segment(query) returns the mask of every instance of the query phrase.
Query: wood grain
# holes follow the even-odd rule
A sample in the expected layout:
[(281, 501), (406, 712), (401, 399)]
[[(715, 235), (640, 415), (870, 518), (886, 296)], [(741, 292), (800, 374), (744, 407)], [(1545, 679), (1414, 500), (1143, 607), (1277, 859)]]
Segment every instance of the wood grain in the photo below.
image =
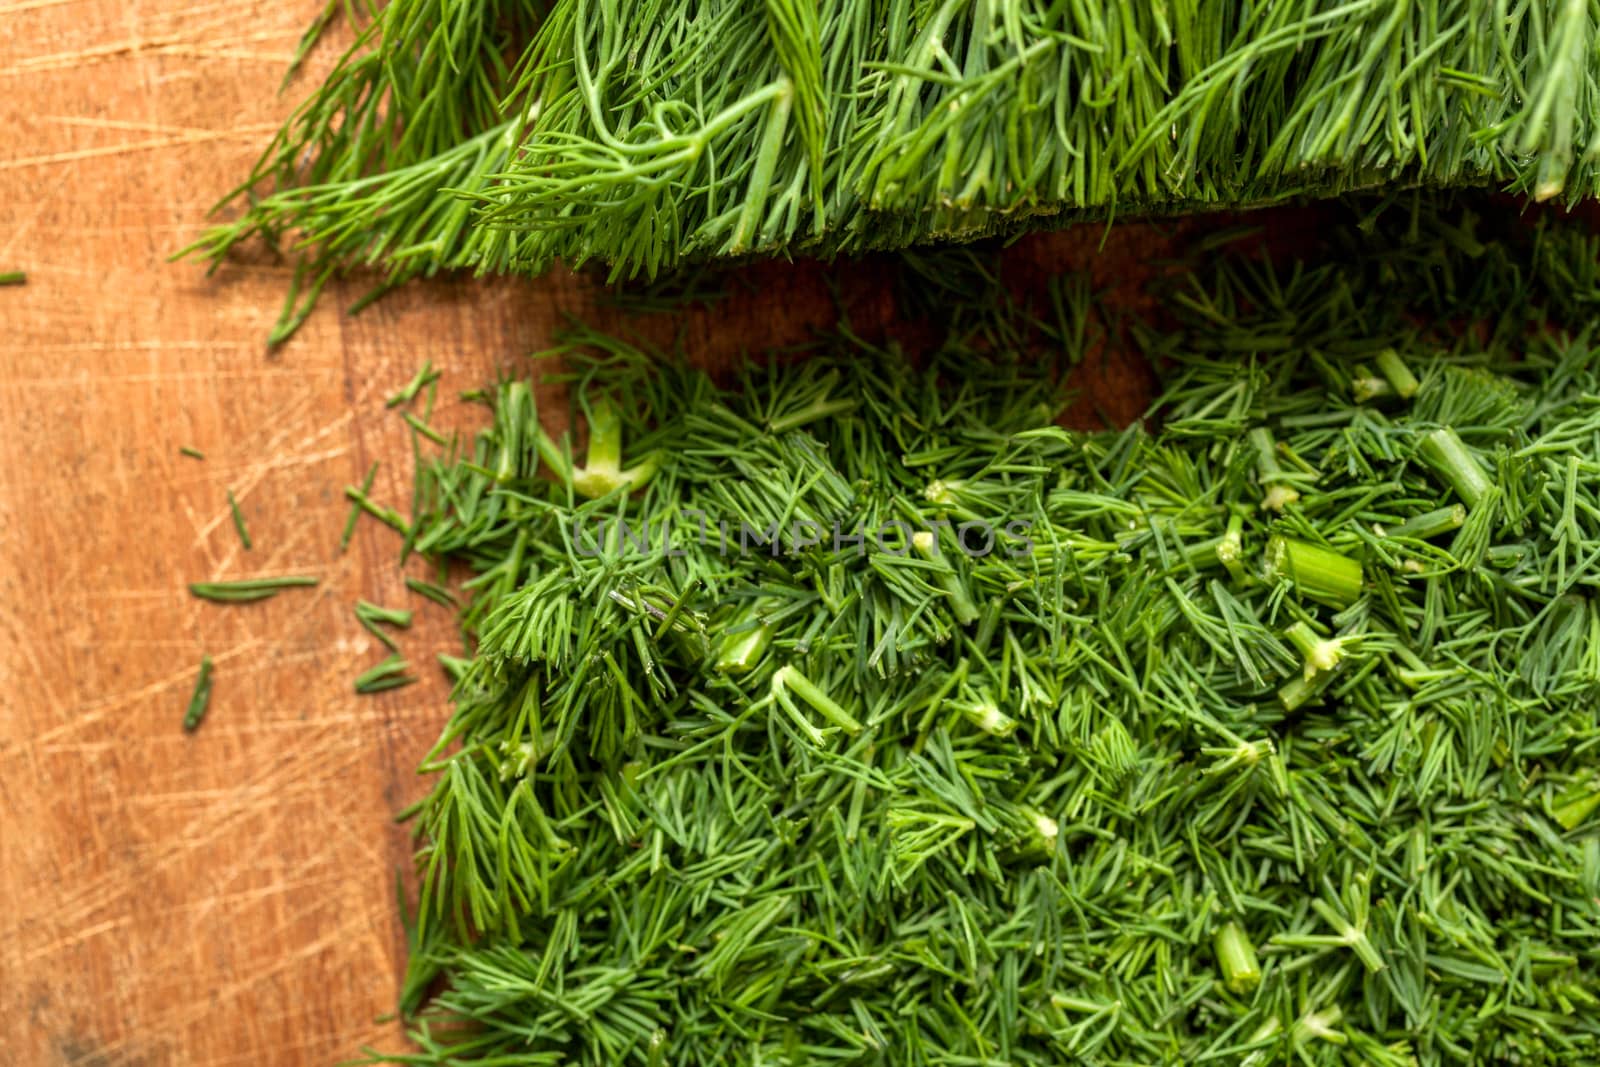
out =
[[(532, 282), (447, 281), (408, 288), (352, 320), (336, 311), (364, 290), (359, 281), (337, 286), (293, 343), (270, 357), (263, 344), (290, 274), (281, 263), (230, 264), (214, 277), (165, 257), (199, 232), (207, 207), (240, 176), (292, 102), (275, 91), (298, 36), (322, 0), (214, 5), (171, 0), (0, 0), (0, 269), (27, 269), (30, 284), (0, 294), (0, 790), (0, 1063), (209, 1067), (338, 1062), (368, 1044), (400, 1048), (397, 1028), (374, 1020), (393, 1006), (404, 950), (392, 890), (411, 846), (389, 817), (422, 789), (413, 769), (448, 713), (440, 678), (376, 699), (353, 696), (350, 679), (383, 654), (349, 615), (356, 597), (406, 604), (392, 533), (365, 522), (348, 554), (337, 553), (346, 486), (381, 458), (376, 497), (408, 500), (409, 450), (403, 426), (381, 403), (427, 357), (445, 372), (445, 397), (487, 381), (547, 340), (563, 315), (593, 310), (593, 288), (567, 273)], [(690, 345), (706, 360), (801, 337), (832, 317), (820, 266), (758, 270), (752, 291), (691, 323)], [(1101, 283), (1133, 293), (1167, 240), (1158, 226), (1118, 231), (1104, 256), (1099, 228), (1023, 243), (1012, 262), (1024, 277), (1044, 264), (1090, 263)], [(220, 608), (187, 596), (189, 580), (311, 573), (323, 583), (258, 605)], [(1084, 371), (1098, 404), (1122, 419), (1138, 414), (1146, 382), (1110, 361)], [(217, 660), (212, 715), (196, 736), (178, 727), (202, 652)], [(839, 268), (842, 288), (868, 318), (892, 313), (871, 260)], [(453, 645), (449, 617), (411, 597), (421, 619), (405, 646), (419, 662)], [(237, 494), (257, 546), (243, 552), (228, 519), (225, 491)], [(468, 426), (474, 411), (447, 401), (441, 421)], [(183, 444), (204, 450), (204, 462), (179, 456)]]

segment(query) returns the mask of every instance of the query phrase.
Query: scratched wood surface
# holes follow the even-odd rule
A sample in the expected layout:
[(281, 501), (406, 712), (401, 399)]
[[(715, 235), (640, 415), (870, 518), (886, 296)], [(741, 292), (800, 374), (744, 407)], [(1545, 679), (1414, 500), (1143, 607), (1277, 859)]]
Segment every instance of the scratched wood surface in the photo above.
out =
[[(404, 592), (393, 535), (369, 522), (342, 556), (343, 489), (380, 458), (376, 497), (406, 501), (410, 453), (402, 425), (381, 403), (427, 357), (444, 371), (445, 397), (485, 382), (548, 339), (560, 316), (592, 309), (593, 287), (569, 274), (517, 284), (455, 280), (412, 287), (352, 320), (336, 310), (363, 290), (356, 282), (336, 288), (294, 342), (270, 358), (262, 345), (289, 276), (270, 260), (226, 267), (214, 277), (165, 257), (199, 232), (207, 207), (236, 180), (293, 101), (275, 90), (299, 34), (322, 0), (215, 5), (176, 0), (0, 0), (0, 270), (27, 269), (27, 287), (0, 289), (0, 902), (0, 1064), (207, 1066), (336, 1063), (367, 1045), (402, 1047), (395, 1025), (375, 1020), (393, 1006), (404, 951), (392, 890), (411, 845), (389, 817), (422, 789), (413, 769), (447, 715), (443, 680), (424, 669), (423, 683), (377, 699), (354, 697), (349, 680), (383, 654), (349, 616), (356, 597), (419, 609), (405, 647), (419, 663), (453, 644), (449, 618)], [(798, 337), (832, 317), (819, 267), (760, 271), (753, 290), (692, 324), (691, 344), (707, 359)], [(189, 598), (187, 581), (290, 573), (315, 575), (322, 584), (257, 605), (221, 607)], [(1100, 282), (1132, 290), (1165, 242), (1159, 227), (1120, 231), (1092, 267)], [(1139, 411), (1143, 378), (1097, 362), (1082, 381), (1117, 418)], [(1087, 262), (1102, 236), (1096, 229), (1024, 245), (1011, 262), (1025, 276), (1043, 261)], [(196, 736), (178, 726), (202, 652), (217, 661), (211, 718)], [(870, 262), (844, 268), (844, 287), (868, 318), (890, 312)], [(253, 552), (240, 549), (224, 501), (234, 491), (256, 539)], [(440, 421), (469, 426), (474, 412), (446, 400)], [(203, 450), (204, 462), (180, 456), (184, 444)]]

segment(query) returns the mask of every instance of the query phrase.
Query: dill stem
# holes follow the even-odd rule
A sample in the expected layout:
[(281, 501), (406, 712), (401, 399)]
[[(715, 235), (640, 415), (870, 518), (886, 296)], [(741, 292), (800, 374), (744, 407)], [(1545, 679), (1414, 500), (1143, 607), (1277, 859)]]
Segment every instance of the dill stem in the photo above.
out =
[(1479, 462), (1468, 450), (1455, 431), (1447, 426), (1425, 434), (1418, 446), (1418, 453), (1422, 459), (1446, 480), (1468, 507), (1476, 506), (1492, 488), (1492, 483)]
[(783, 144), (794, 97), (794, 87), (787, 78), (779, 82), (779, 90), (767, 119), (749, 183), (745, 191), (744, 204), (729, 246), (729, 252), (736, 255), (746, 252), (757, 237), (758, 218), (767, 201), (773, 176)]
[(1338, 639), (1321, 639), (1307, 623), (1300, 621), (1285, 630), (1285, 635), (1302, 655), (1304, 660), (1303, 672), (1282, 686), (1277, 694), (1286, 711), (1294, 711), (1316, 696), (1329, 682), (1332, 672), (1338, 667), (1343, 655), (1342, 642)]
[(1341, 1032), (1334, 1029), (1343, 1018), (1342, 1009), (1336, 1004), (1320, 1011), (1309, 1011), (1298, 1019), (1291, 1030), (1291, 1042), (1296, 1049), (1314, 1039), (1324, 1040), (1337, 1045), (1345, 1045), (1349, 1039)]
[(863, 727), (860, 723), (809, 679), (794, 667), (786, 665), (774, 673), (771, 683), (774, 689), (786, 690), (798, 696), (815, 711), (835, 726), (851, 734), (859, 733)]
[(612, 401), (604, 397), (590, 405), (588, 412), (589, 437), (584, 467), (567, 467), (565, 461), (541, 428), (538, 432), (541, 454), (549, 465), (564, 477), (576, 492), (589, 499), (599, 499), (623, 488), (637, 488), (652, 477), (656, 468), (655, 459), (648, 458), (631, 468), (623, 469), (621, 465), (623, 442), (620, 416)]
[(1316, 695), (1326, 678), (1325, 676), (1310, 676), (1302, 674), (1291, 679), (1278, 690), (1279, 699), (1286, 711), (1295, 711)]
[(1409, 399), (1414, 396), (1421, 384), (1407, 366), (1401, 356), (1391, 347), (1379, 353), (1375, 358), (1377, 367), (1397, 396), (1403, 399)]
[(1337, 666), (1342, 656), (1341, 643), (1338, 639), (1323, 639), (1304, 621), (1294, 624), (1285, 631), (1285, 635), (1304, 656), (1308, 675), (1331, 670)]
[(1282, 468), (1277, 459), (1276, 446), (1270, 430), (1263, 426), (1250, 431), (1247, 438), (1256, 452), (1258, 474), (1263, 493), (1262, 507), (1269, 510), (1280, 511), (1300, 499), (1300, 492), (1291, 485), (1285, 483)]
[(1600, 790), (1595, 790), (1567, 802), (1554, 810), (1553, 816), (1563, 829), (1570, 831), (1575, 829), (1587, 819), (1596, 809), (1600, 809)]
[(1188, 564), (1198, 570), (1203, 570), (1218, 566), (1224, 566), (1236, 581), (1243, 582), (1249, 577), (1239, 560), (1242, 554), (1242, 517), (1236, 512), (1231, 514), (1227, 528), (1223, 534), (1200, 541), (1183, 544), (1178, 550)]
[(773, 630), (770, 624), (759, 622), (750, 625), (759, 615), (754, 611), (725, 636), (719, 650), (715, 668), (722, 673), (741, 674), (749, 672), (761, 658), (771, 641)]
[(1236, 583), (1245, 584), (1248, 580), (1248, 573), (1242, 561), (1243, 549), (1242, 533), (1244, 516), (1236, 510), (1231, 513), (1224, 535), (1215, 550), (1216, 555)]
[(1260, 984), (1262, 974), (1253, 945), (1244, 930), (1235, 922), (1228, 922), (1217, 931), (1214, 940), (1214, 949), (1225, 987), (1236, 994), (1246, 994)]
[(1380, 398), (1392, 395), (1394, 391), (1390, 382), (1384, 378), (1372, 375), (1363, 367), (1358, 375), (1351, 380), (1351, 397), (1357, 404), (1364, 404)]
[(1467, 512), (1463, 505), (1456, 504), (1414, 516), (1388, 531), (1389, 537), (1401, 537), (1425, 540), (1456, 530), (1466, 522)]
[(600, 399), (590, 406), (588, 417), (589, 436), (586, 455), (586, 470), (612, 475), (620, 471), (622, 455), (622, 434), (619, 414), (613, 404), (607, 399)]
[(782, 434), (817, 420), (852, 411), (856, 406), (856, 401), (848, 398), (830, 399), (820, 397), (809, 405), (775, 418), (768, 423), (769, 430), (775, 434)]
[(1335, 929), (1341, 942), (1355, 952), (1369, 972), (1375, 973), (1384, 969), (1385, 965), (1383, 958), (1367, 937), (1364, 929), (1348, 920), (1324, 900), (1313, 899), (1310, 906), (1322, 919)]
[(979, 729), (994, 737), (1005, 737), (1014, 732), (1018, 725), (1017, 721), (1001, 711), (993, 700), (986, 699), (975, 703), (953, 703), (952, 706), (960, 710), (964, 717)]
[(1178, 548), (1179, 553), (1190, 566), (1198, 570), (1222, 566), (1219, 550), (1227, 540), (1226, 535), (1219, 535), (1201, 541), (1184, 543)]
[(1361, 596), (1363, 581), (1362, 567), (1359, 562), (1330, 549), (1280, 536), (1274, 536), (1269, 542), (1266, 554), (1267, 574), (1274, 579), (1287, 580), (1303, 595), (1337, 608), (1347, 607)]

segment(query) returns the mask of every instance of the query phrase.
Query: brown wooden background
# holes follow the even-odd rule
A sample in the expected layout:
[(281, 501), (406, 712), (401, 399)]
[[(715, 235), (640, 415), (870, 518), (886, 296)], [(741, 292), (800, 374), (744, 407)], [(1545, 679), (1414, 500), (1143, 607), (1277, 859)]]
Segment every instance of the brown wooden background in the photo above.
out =
[[(517, 283), (451, 281), (412, 287), (352, 320), (338, 312), (365, 287), (340, 285), (292, 344), (270, 357), (263, 344), (290, 275), (282, 264), (231, 265), (214, 276), (165, 257), (199, 232), (207, 207), (240, 176), (305, 85), (280, 98), (275, 89), (300, 33), (322, 0), (217, 5), (176, 0), (0, 0), (0, 270), (27, 269), (29, 285), (0, 292), (0, 1065), (185, 1065), (330, 1063), (356, 1055), (363, 1042), (399, 1048), (398, 1030), (374, 1019), (392, 1009), (404, 950), (392, 897), (395, 872), (408, 865), (409, 840), (389, 817), (422, 789), (413, 767), (447, 716), (443, 680), (424, 668), (424, 683), (377, 699), (353, 696), (350, 679), (382, 654), (349, 614), (356, 597), (419, 609), (406, 649), (423, 666), (453, 639), (449, 616), (404, 592), (390, 532), (364, 522), (348, 554), (337, 554), (345, 486), (382, 458), (374, 495), (402, 506), (409, 497), (409, 449), (402, 424), (381, 403), (426, 357), (444, 371), (444, 397), (481, 384), (545, 341), (562, 314), (589, 308), (593, 290), (570, 275)], [(758, 272), (755, 292), (696, 319), (689, 337), (705, 359), (796, 337), (832, 317), (816, 266)], [(1012, 269), (1092, 261), (1097, 280), (1132, 293), (1166, 239), (1154, 226), (1119, 230), (1102, 256), (1094, 227), (1020, 247)], [(189, 580), (310, 573), (323, 584), (257, 605), (221, 608), (188, 597)], [(1083, 380), (1119, 418), (1139, 411), (1141, 379), (1097, 362)], [(178, 727), (201, 653), (218, 663), (211, 718), (192, 738)], [(887, 314), (869, 263), (846, 268), (846, 286), (869, 315)], [(242, 552), (224, 500), (236, 492), (257, 544)], [(446, 403), (441, 420), (466, 425), (475, 411)], [(203, 449), (203, 463), (178, 455), (182, 444)]]

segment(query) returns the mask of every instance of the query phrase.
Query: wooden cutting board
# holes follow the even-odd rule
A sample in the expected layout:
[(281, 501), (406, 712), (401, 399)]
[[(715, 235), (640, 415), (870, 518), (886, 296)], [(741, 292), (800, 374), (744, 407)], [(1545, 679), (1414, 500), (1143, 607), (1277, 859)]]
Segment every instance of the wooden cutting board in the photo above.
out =
[[(366, 288), (360, 280), (334, 287), (299, 336), (276, 355), (263, 346), (290, 274), (266, 256), (214, 275), (166, 257), (200, 232), (207, 207), (237, 181), (306, 84), (279, 97), (276, 87), (301, 32), (323, 0), (215, 5), (165, 0), (0, 0), (0, 270), (27, 269), (26, 287), (0, 289), (0, 907), (0, 1064), (248, 1066), (332, 1062), (357, 1055), (362, 1044), (402, 1048), (398, 1028), (375, 1020), (393, 1007), (404, 953), (393, 888), (412, 846), (390, 816), (425, 787), (413, 770), (447, 716), (446, 687), (429, 665), (434, 651), (457, 647), (449, 615), (404, 591), (394, 535), (368, 521), (342, 555), (343, 488), (381, 460), (374, 496), (403, 507), (409, 499), (410, 449), (403, 425), (382, 403), (427, 358), (444, 372), (439, 423), (470, 427), (481, 412), (454, 400), (545, 343), (564, 314), (594, 312), (594, 287), (570, 274), (517, 283), (458, 280), (413, 286), (352, 319), (338, 311)], [(705, 360), (797, 339), (833, 318), (819, 267), (757, 271), (753, 288), (690, 323), (689, 344)], [(375, 699), (354, 696), (350, 680), (383, 653), (350, 616), (357, 597), (419, 611), (403, 647), (422, 668), (423, 683)], [(255, 605), (215, 606), (189, 597), (188, 581), (286, 574), (314, 574), (322, 584)], [(1159, 227), (1119, 230), (1092, 267), (1100, 283), (1133, 292), (1165, 240)], [(1009, 261), (1024, 279), (1041, 265), (1089, 262), (1103, 235), (1095, 228), (1024, 244)], [(1081, 381), (1117, 419), (1138, 413), (1146, 380), (1117, 363), (1095, 361)], [(860, 315), (880, 318), (891, 310), (870, 262), (844, 268), (842, 285)], [(179, 729), (199, 658), (217, 661), (211, 716), (195, 736)], [(225, 502), (233, 490), (256, 544), (242, 550)], [(318, 77), (335, 50), (321, 49), (307, 75)]]

